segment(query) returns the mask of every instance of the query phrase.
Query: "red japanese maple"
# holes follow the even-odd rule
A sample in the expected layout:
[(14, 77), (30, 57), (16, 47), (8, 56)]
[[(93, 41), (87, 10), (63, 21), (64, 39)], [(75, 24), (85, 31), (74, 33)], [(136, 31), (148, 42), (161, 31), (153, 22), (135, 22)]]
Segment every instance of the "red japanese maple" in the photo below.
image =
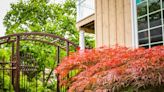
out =
[[(130, 87), (136, 90), (147, 87), (148, 86), (154, 86), (152, 87), (164, 85), (164, 46), (159, 46), (148, 49), (141, 48), (132, 50), (124, 47), (120, 47), (116, 46), (115, 48), (106, 48), (104, 47), (95, 49), (80, 51), (74, 53), (68, 57), (64, 58), (60, 64), (56, 69), (57, 73), (59, 74), (59, 78), (61, 82), (61, 86), (62, 85), (69, 87), (69, 92), (82, 92), (86, 91), (97, 92), (95, 91), (101, 92), (105, 90), (105, 92), (117, 92), (125, 89), (128, 87)], [(68, 78), (67, 79), (68, 74), (72, 71), (75, 72), (76, 70), (77, 74), (75, 76)]]

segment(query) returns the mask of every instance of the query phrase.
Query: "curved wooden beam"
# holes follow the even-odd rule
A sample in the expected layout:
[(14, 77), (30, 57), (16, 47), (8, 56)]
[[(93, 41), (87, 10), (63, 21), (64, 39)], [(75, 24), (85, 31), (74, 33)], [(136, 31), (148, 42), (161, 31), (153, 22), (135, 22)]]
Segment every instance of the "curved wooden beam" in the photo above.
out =
[[(66, 45), (68, 43), (73, 46), (76, 47), (77, 47), (79, 46), (75, 44), (67, 39), (63, 38), (59, 36), (57, 36), (53, 34), (38, 32), (31, 32), (27, 33), (18, 33), (14, 34), (1, 37), (0, 36), (0, 41), (1, 41), (3, 42), (0, 42), (0, 45), (7, 43), (15, 42), (16, 41), (16, 37), (19, 36), (20, 37), (20, 40), (24, 40), (38, 41), (44, 43), (51, 45), (58, 46), (63, 49), (65, 48), (61, 46), (56, 44), (55, 42), (50, 41), (46, 41), (42, 39), (36, 39), (35, 37), (38, 37), (36, 36), (44, 37), (48, 37), (52, 39), (59, 39), (59, 41), (62, 41), (67, 42)], [(35, 38), (33, 38), (29, 39), (28, 36), (29, 37), (30, 36), (35, 36), (33, 37)], [(27, 38), (24, 38), (21, 39), (21, 37), (28, 37)], [(3, 41), (1, 40), (5, 40)]]

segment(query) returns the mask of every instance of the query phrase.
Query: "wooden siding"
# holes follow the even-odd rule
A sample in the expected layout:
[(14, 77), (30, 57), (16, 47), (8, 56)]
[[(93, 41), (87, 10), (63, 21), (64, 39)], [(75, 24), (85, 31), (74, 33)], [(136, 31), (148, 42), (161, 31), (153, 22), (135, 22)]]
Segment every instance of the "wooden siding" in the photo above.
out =
[[(103, 19), (102, 14), (102, 1), (105, 1), (103, 0), (96, 0), (96, 9), (95, 7), (96, 11), (96, 25), (95, 23), (96, 27), (95, 29), (96, 37), (96, 46), (98, 46), (98, 47), (103, 45), (103, 30), (102, 23), (103, 25), (103, 21), (102, 17)], [(97, 21), (97, 19), (98, 19), (98, 20)]]
[(131, 47), (132, 45), (132, 35), (131, 24), (132, 26), (131, 19), (131, 4), (130, 0), (95, 0), (96, 7), (95, 16), (95, 27), (96, 41), (96, 45), (97, 47), (104, 46), (112, 46), (116, 44), (123, 46)]

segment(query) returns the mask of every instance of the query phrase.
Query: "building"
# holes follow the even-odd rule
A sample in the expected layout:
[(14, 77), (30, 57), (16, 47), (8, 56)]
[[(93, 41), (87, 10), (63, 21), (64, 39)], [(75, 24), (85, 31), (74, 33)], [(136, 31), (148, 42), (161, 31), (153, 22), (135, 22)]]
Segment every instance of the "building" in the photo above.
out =
[(158, 45), (163, 45), (164, 43), (164, 0), (78, 0), (77, 5), (77, 27), (80, 32), (80, 45), (83, 49), (84, 47), (84, 32), (90, 33), (94, 33), (96, 38), (96, 47), (104, 46), (108, 46), (110, 47), (116, 44), (120, 45), (121, 46), (134, 47), (132, 48), (142, 47), (149, 48)]

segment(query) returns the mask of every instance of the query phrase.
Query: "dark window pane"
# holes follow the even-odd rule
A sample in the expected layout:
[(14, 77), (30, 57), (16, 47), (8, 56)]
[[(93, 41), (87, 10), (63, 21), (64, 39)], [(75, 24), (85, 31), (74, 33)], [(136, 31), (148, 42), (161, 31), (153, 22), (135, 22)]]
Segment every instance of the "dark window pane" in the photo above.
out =
[(138, 17), (143, 15), (147, 14), (147, 1), (143, 2), (137, 5), (137, 15)]
[(149, 6), (149, 12), (152, 12), (160, 9), (160, 0), (148, 0)]
[(162, 0), (162, 8), (164, 8), (164, 0)]
[[(163, 11), (163, 19), (164, 17), (164, 9)], [(163, 21), (164, 23), (164, 18)]]
[(151, 45), (151, 47), (162, 45), (164, 44), (162, 43), (159, 43)]
[(162, 28), (161, 27), (159, 28), (155, 28), (157, 29), (150, 30), (151, 42), (157, 42), (162, 41), (163, 37), (162, 39)]
[(140, 32), (138, 36), (139, 40), (139, 45), (143, 44), (147, 44), (149, 42), (148, 39), (148, 31), (144, 31), (146, 32)]
[(138, 20), (138, 30), (141, 30), (149, 28), (148, 27), (148, 25), (147, 16), (139, 19)]
[(145, 48), (145, 49), (149, 48), (149, 45), (145, 45), (147, 46), (138, 46), (141, 48)]
[(159, 12), (154, 14), (153, 14), (149, 16), (150, 23), (150, 27), (152, 27), (156, 26), (161, 25), (161, 12)]

